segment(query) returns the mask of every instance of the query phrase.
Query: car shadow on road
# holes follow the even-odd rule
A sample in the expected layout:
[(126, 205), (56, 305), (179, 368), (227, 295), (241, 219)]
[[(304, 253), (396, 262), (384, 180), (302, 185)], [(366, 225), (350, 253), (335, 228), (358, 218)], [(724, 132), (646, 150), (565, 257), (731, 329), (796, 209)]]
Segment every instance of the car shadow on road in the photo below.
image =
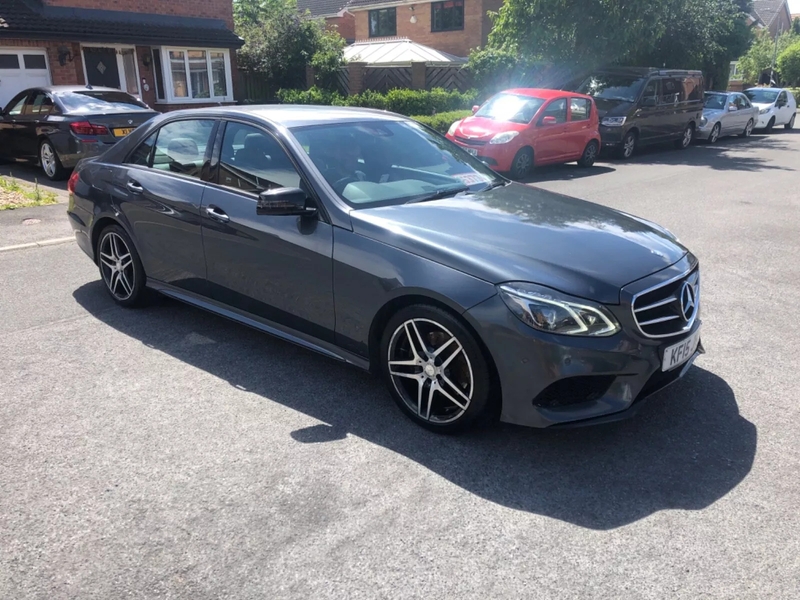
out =
[[(779, 164), (775, 164), (772, 160), (763, 156), (763, 150), (784, 150), (789, 149), (788, 143), (780, 139), (784, 131), (769, 135), (755, 135), (748, 138), (728, 137), (722, 138), (714, 145), (702, 141), (684, 150), (676, 150), (669, 144), (663, 144), (648, 146), (638, 149), (634, 157), (625, 162), (650, 165), (677, 165), (700, 166), (722, 171), (746, 171), (755, 172), (773, 170), (795, 170)], [(611, 165), (620, 161), (604, 156), (605, 160), (611, 160)]]
[(205, 312), (167, 299), (157, 299), (145, 309), (127, 310), (115, 306), (98, 280), (75, 290), (74, 299), (101, 322), (146, 345), (262, 398), (301, 412), (323, 422), (289, 434), (299, 443), (324, 443), (353, 435), (407, 457), (465, 490), (494, 503), (597, 530), (615, 529), (667, 509), (701, 510), (722, 498), (742, 481), (752, 468), (757, 442), (756, 427), (740, 415), (733, 390), (718, 376), (695, 365), (684, 379), (651, 399), (635, 419), (611, 425), (567, 430), (536, 430), (499, 424), (459, 436), (439, 436), (414, 425), (401, 414), (379, 380), (369, 374)]
[(559, 164), (540, 167), (535, 168), (529, 176), (518, 181), (524, 184), (533, 184), (548, 181), (566, 181), (595, 176), (613, 172), (617, 169), (607, 166), (601, 166), (596, 164), (592, 167), (587, 168), (581, 167), (575, 164)]

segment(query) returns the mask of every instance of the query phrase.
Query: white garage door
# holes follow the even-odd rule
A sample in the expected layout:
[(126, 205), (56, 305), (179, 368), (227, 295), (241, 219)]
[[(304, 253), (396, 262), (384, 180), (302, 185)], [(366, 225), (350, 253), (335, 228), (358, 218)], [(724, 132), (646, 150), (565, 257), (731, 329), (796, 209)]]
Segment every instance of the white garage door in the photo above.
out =
[(51, 81), (47, 63), (46, 53), (43, 49), (23, 48), (0, 48), (0, 107), (4, 107), (18, 92), (31, 87), (50, 85)]

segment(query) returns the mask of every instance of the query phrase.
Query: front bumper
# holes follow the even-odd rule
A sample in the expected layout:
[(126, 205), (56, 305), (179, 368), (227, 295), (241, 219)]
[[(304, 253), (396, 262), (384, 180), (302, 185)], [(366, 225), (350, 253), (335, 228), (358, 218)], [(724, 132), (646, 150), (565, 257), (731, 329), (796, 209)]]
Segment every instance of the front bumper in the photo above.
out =
[(702, 140), (707, 140), (710, 135), (712, 130), (716, 123), (716, 121), (712, 122), (710, 121), (704, 126), (697, 126), (695, 133), (695, 139)]
[[(622, 331), (608, 338), (584, 338), (546, 334), (530, 328), (513, 315), (498, 295), (468, 310), (467, 315), (491, 353), (498, 371), (502, 396), (501, 421), (536, 428), (579, 426), (621, 420), (637, 413), (643, 401), (654, 393), (681, 378), (704, 350), (701, 342), (687, 361), (670, 371), (662, 372), (663, 350), (695, 334), (702, 323), (698, 319), (690, 331), (678, 336), (660, 339), (650, 339), (639, 333), (633, 321), (630, 305), (623, 300), (620, 305), (608, 306), (622, 326)], [(665, 277), (689, 270), (690, 260), (686, 258), (657, 275)]]
[(770, 120), (775, 118), (775, 114), (773, 112), (769, 112), (765, 114), (759, 114), (755, 127), (755, 128), (760, 129), (766, 128)]
[(615, 127), (611, 127), (600, 125), (599, 130), (603, 147), (615, 148), (621, 145), (627, 130), (625, 126)]

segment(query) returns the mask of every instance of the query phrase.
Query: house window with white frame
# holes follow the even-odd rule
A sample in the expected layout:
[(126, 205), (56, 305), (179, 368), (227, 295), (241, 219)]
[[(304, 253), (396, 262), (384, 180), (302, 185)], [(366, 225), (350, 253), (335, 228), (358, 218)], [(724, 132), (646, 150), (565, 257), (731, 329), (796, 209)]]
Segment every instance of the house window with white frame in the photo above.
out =
[(158, 68), (158, 62), (162, 66), (161, 73), (164, 82), (156, 88), (163, 88), (163, 92), (159, 89), (159, 96), (163, 95), (163, 101), (170, 103), (214, 102), (232, 101), (230, 57), (229, 50), (225, 49), (181, 48), (162, 48), (154, 51), (160, 53), (160, 60), (154, 62)]

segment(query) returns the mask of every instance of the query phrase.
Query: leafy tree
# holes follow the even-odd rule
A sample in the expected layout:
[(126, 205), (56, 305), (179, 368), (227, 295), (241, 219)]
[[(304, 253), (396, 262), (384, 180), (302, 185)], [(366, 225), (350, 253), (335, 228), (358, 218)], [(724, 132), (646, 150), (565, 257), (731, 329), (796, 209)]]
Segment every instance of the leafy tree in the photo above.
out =
[(798, 35), (800, 35), (800, 17), (796, 17), (793, 21), (791, 30), (793, 34)]
[(326, 86), (335, 84), (335, 74), (342, 62), (343, 39), (334, 31), (325, 30), (324, 22), (310, 19), (298, 12), (297, 0), (235, 0), (234, 5), (234, 19), (237, 33), (246, 41), (237, 55), (239, 65), (242, 69), (261, 73), (276, 87), (305, 87), (305, 69), (308, 64), (316, 68), (319, 83)]
[(779, 54), (777, 61), (777, 65), (782, 79), (790, 85), (800, 85), (800, 36), (795, 36), (795, 41)]
[[(745, 81), (752, 83), (757, 83), (762, 72), (770, 68), (775, 55), (776, 41), (770, 36), (769, 31), (765, 29), (756, 33), (755, 39), (749, 49), (739, 60), (739, 67), (743, 74)], [(798, 37), (787, 31), (777, 38), (777, 54), (781, 55)]]

